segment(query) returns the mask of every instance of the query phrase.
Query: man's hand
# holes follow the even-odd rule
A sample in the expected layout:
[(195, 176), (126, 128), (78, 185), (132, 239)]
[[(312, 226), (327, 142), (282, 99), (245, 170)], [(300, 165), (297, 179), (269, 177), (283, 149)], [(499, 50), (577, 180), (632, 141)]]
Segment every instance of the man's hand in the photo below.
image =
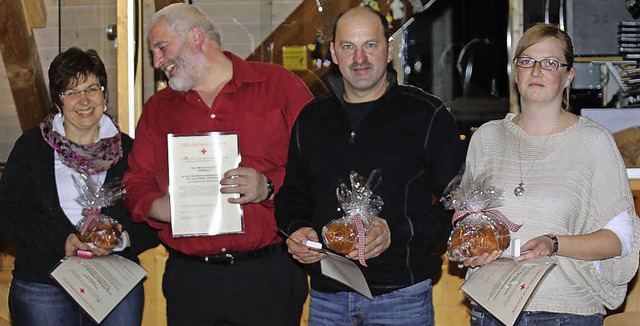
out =
[(265, 175), (253, 168), (247, 167), (240, 167), (228, 171), (224, 174), (224, 178), (219, 182), (223, 186), (221, 189), (221, 193), (229, 194), (232, 193), (236, 193), (240, 194), (240, 198), (229, 198), (227, 202), (232, 203), (242, 204), (253, 203), (257, 203), (265, 200), (268, 194), (267, 182), (267, 178)]
[(155, 199), (150, 208), (149, 217), (159, 221), (168, 223), (171, 222), (171, 218), (170, 199), (169, 192), (162, 197)]
[[(373, 258), (378, 256), (387, 249), (389, 248), (391, 241), (390, 230), (386, 221), (387, 220), (377, 217), (372, 221), (372, 226), (365, 238), (364, 256), (365, 260)], [(351, 259), (358, 259), (358, 250), (356, 249), (348, 254), (347, 257)]]
[(303, 241), (308, 240), (319, 242), (317, 233), (310, 227), (303, 227), (292, 233), (286, 241), (288, 247), (288, 251), (293, 257), (295, 259), (301, 263), (305, 264), (309, 264), (317, 262), (326, 257), (326, 254), (303, 245)]

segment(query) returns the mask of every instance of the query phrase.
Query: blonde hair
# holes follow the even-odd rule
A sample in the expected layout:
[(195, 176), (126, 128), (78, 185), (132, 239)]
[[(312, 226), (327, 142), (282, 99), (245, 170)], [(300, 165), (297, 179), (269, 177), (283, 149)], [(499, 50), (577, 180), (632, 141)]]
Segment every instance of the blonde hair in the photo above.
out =
[[(518, 42), (514, 54), (513, 63), (515, 72), (515, 60), (527, 49), (531, 46), (550, 38), (554, 38), (558, 40), (562, 43), (562, 51), (566, 61), (567, 66), (566, 68), (568, 72), (573, 67), (574, 59), (574, 49), (572, 41), (569, 35), (564, 31), (560, 29), (557, 25), (545, 23), (541, 23), (533, 26), (526, 30), (525, 32)], [(569, 108), (569, 87), (567, 86), (562, 98), (562, 108), (566, 110)], [(515, 89), (520, 95), (516, 85)]]
[(515, 50), (514, 59), (519, 57), (527, 48), (548, 38), (552, 37), (558, 39), (564, 45), (562, 50), (569, 69), (573, 67), (574, 57), (574, 49), (572, 41), (568, 34), (557, 26), (552, 24), (545, 24), (541, 23), (533, 26), (528, 29), (519, 40)]

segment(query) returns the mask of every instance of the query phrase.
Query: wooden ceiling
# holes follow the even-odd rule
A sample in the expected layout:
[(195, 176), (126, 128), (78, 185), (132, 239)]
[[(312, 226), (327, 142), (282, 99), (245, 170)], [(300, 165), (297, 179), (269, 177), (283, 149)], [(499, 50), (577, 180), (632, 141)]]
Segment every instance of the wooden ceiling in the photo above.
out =
[(21, 127), (23, 131), (37, 125), (51, 109), (51, 105), (35, 40), (31, 28), (44, 26), (46, 19), (43, 0), (0, 0), (0, 25), (0, 48), (17, 112)]

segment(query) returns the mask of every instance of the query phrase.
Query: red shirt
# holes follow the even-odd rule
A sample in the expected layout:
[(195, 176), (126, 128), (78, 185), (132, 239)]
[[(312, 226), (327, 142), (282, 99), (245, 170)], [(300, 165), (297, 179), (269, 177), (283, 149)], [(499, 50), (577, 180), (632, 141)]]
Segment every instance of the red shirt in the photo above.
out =
[(136, 138), (128, 160), (129, 168), (125, 176), (127, 194), (125, 202), (135, 222), (145, 221), (158, 230), (161, 240), (170, 247), (186, 254), (199, 255), (209, 255), (222, 252), (240, 252), (253, 250), (282, 241), (278, 234), (274, 216), (274, 206), (271, 200), (244, 205), (244, 233), (213, 236), (173, 238), (170, 224), (150, 219), (148, 215), (152, 202), (168, 192), (167, 133), (191, 133), (217, 131), (222, 132), (234, 132), (238, 134), (239, 148), (242, 158), (241, 166), (252, 167), (261, 172), (274, 182), (277, 191), (284, 178), (290, 133), (295, 120), (302, 107), (313, 98), (305, 84), (294, 74), (281, 66), (259, 62), (247, 62), (230, 53), (224, 53), (233, 62), (233, 77), (218, 94), (211, 107), (205, 104), (196, 91), (181, 92), (167, 88), (151, 96), (145, 105), (136, 130)]

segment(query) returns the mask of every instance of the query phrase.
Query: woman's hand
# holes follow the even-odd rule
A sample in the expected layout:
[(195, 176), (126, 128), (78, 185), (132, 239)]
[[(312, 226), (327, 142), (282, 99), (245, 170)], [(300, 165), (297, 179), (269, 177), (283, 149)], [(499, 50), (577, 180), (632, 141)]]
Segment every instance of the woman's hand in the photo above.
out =
[(503, 251), (501, 250), (496, 250), (491, 253), (486, 253), (486, 252), (479, 256), (473, 258), (469, 258), (463, 261), (463, 265), (467, 267), (476, 267), (483, 266), (497, 259), (501, 256)]
[[(78, 250), (91, 251), (94, 256), (103, 256), (111, 254), (114, 250), (109, 249), (93, 247), (81, 241), (75, 233), (73, 233), (68, 235), (65, 244), (65, 256), (75, 256)], [(118, 223), (117, 228), (121, 234), (121, 236), (129, 236), (124, 234), (122, 225)]]
[(542, 235), (531, 239), (524, 244), (521, 248), (521, 252), (527, 252), (518, 257), (518, 261), (523, 261), (535, 258), (541, 256), (551, 256), (553, 252), (553, 241), (550, 237), (545, 235)]
[(77, 235), (72, 233), (73, 234), (69, 234), (65, 243), (65, 256), (75, 256), (78, 250), (91, 251), (94, 256), (103, 256), (111, 254), (112, 250), (109, 249), (95, 248), (90, 247), (89, 245), (81, 241), (80, 240)]
[(74, 256), (78, 250), (90, 250), (90, 247), (85, 243), (81, 241), (80, 240), (76, 234), (72, 233), (68, 235), (68, 236), (65, 243), (65, 256)]

